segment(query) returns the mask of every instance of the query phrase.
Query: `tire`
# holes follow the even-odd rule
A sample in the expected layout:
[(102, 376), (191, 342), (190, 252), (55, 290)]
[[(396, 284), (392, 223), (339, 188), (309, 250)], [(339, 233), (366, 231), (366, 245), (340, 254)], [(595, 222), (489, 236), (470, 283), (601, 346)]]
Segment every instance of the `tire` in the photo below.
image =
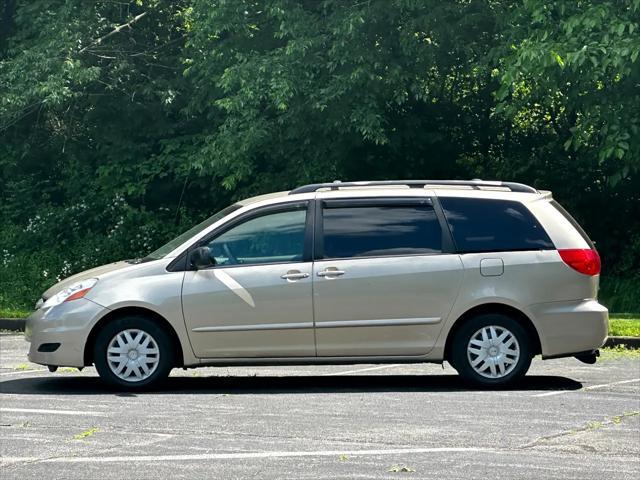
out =
[(512, 384), (523, 377), (529, 369), (533, 355), (530, 336), (522, 325), (511, 317), (499, 314), (484, 314), (473, 318), (464, 324), (455, 334), (452, 345), (451, 363), (461, 376), (476, 386), (483, 387), (494, 387)]
[(94, 364), (102, 380), (110, 386), (123, 390), (143, 390), (156, 386), (167, 377), (174, 365), (174, 352), (173, 343), (168, 333), (156, 323), (147, 318), (139, 316), (127, 316), (113, 321), (104, 326), (97, 336), (94, 345)]

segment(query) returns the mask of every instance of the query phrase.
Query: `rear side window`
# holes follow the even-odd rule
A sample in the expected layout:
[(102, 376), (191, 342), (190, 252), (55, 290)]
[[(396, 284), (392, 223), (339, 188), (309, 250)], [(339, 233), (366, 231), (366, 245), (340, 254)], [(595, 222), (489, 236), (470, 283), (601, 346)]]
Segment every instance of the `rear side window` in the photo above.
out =
[(442, 240), (441, 229), (432, 206), (424, 204), (415, 205), (371, 206), (355, 206), (325, 207), (323, 211), (323, 234), (324, 258), (341, 258), (404, 255), (424, 255), (440, 253), (442, 249)]
[(444, 197), (440, 199), (458, 251), (462, 253), (503, 251), (516, 251), (553, 249), (554, 245), (540, 224), (529, 210), (520, 202), (489, 199)]
[(579, 224), (559, 203), (552, 199), (551, 205), (564, 216), (567, 221), (573, 226), (587, 243), (591, 249), (595, 249), (594, 243), (589, 237)]

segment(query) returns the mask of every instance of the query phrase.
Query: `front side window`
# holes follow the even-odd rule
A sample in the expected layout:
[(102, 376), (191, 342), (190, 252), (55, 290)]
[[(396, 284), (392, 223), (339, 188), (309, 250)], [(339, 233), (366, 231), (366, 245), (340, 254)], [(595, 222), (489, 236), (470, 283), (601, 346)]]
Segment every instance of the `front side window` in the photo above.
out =
[(454, 197), (441, 197), (440, 201), (451, 230), (458, 253), (538, 250), (555, 248), (544, 229), (529, 210), (520, 202), (503, 200)]
[(441, 229), (432, 206), (424, 204), (415, 205), (371, 206), (346, 206), (323, 208), (323, 258), (344, 258), (401, 255), (428, 255), (442, 252), (442, 242)]
[(147, 261), (156, 260), (164, 257), (184, 243), (213, 224), (241, 208), (243, 207), (238, 204), (234, 204), (223, 209), (185, 232), (167, 243), (145, 257), (140, 261)]
[(213, 239), (208, 245), (217, 266), (224, 266), (251, 264), (283, 263), (301, 261), (303, 257), (306, 219), (306, 209), (301, 208), (293, 210), (269, 213), (250, 219), (230, 229)]

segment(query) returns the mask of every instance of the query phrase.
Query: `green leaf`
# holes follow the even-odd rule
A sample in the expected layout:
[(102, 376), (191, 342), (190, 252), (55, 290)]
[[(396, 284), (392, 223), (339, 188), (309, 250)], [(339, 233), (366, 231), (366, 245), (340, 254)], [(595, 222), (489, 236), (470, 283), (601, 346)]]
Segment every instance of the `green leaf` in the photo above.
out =
[(553, 57), (558, 65), (562, 68), (566, 67), (565, 66), (565, 63), (563, 59), (558, 53), (554, 52), (552, 52)]

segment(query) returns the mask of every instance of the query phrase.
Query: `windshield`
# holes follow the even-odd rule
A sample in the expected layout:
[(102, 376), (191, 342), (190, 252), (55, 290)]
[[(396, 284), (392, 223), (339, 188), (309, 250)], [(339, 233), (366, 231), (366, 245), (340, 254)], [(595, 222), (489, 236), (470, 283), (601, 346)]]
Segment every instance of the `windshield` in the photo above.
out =
[(143, 258), (142, 261), (148, 261), (161, 259), (194, 236), (216, 222), (233, 212), (241, 208), (242, 206), (238, 204), (234, 204), (223, 209), (185, 232)]

